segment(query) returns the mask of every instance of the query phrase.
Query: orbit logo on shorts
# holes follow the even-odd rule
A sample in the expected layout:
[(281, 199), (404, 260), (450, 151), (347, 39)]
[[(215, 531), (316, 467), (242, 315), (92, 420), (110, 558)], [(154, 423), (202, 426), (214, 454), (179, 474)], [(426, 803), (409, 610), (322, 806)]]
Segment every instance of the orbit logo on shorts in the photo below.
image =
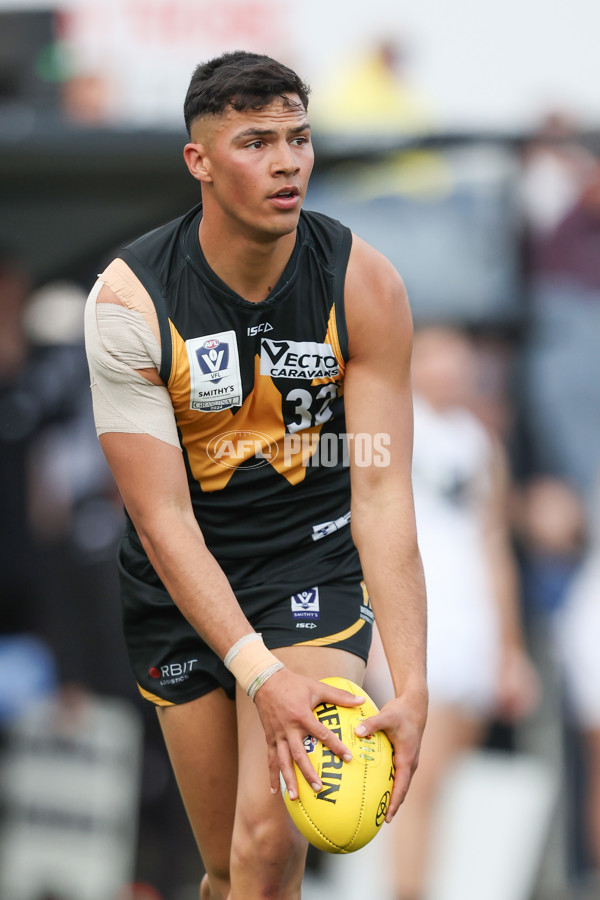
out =
[(232, 330), (194, 338), (186, 341), (190, 373), (190, 409), (203, 412), (213, 412), (242, 405), (242, 387), (236, 333)]
[(292, 617), (295, 619), (320, 619), (319, 594), (319, 588), (315, 587), (310, 589), (299, 592), (291, 596), (291, 603)]
[(157, 667), (151, 666), (148, 673), (151, 678), (159, 680), (161, 685), (171, 685), (183, 682), (189, 679), (190, 675), (199, 659), (194, 658), (179, 662), (175, 662)]

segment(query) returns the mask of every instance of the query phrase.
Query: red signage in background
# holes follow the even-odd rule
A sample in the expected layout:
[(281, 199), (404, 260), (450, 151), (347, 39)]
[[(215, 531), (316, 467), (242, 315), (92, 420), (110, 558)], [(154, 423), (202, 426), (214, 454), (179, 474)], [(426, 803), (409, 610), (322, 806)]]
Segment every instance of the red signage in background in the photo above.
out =
[(101, 5), (91, 0), (67, 1), (57, 16), (57, 36), (64, 50), (73, 80), (95, 78), (103, 83), (107, 97), (106, 120), (134, 125), (171, 126), (182, 122), (182, 104), (192, 71), (199, 62), (227, 50), (242, 49), (269, 54), (294, 64), (293, 32), (289, 0), (192, 0), (105, 0)]

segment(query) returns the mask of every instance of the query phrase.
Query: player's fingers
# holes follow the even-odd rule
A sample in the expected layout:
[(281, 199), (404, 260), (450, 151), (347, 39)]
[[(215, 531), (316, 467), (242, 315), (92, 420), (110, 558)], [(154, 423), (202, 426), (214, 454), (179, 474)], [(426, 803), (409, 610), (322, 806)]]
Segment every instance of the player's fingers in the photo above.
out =
[(414, 774), (418, 765), (419, 753), (403, 752), (396, 752), (394, 758), (394, 765), (395, 769), (394, 778), (394, 785), (386, 819), (386, 822), (391, 822), (394, 816), (403, 802), (409, 789)]
[(322, 789), (322, 783), (315, 770), (310, 760), (302, 741), (296, 741), (290, 740), (289, 747), (291, 754), (298, 768), (307, 782), (316, 793)]
[(268, 763), (270, 786), (271, 794), (277, 794), (280, 790), (280, 771), (279, 760), (276, 747), (273, 745), (268, 745)]
[(334, 733), (321, 723), (315, 723), (314, 720), (311, 729), (311, 733), (326, 746), (337, 756), (348, 762), (352, 760), (352, 753), (348, 747)]
[(348, 691), (331, 686), (321, 682), (322, 689), (319, 693), (318, 702), (325, 701), (334, 704), (347, 707), (357, 706), (365, 702), (365, 697), (356, 695)]
[(410, 768), (397, 769), (395, 773), (393, 789), (388, 810), (386, 814), (385, 821), (390, 823), (406, 797), (412, 775)]
[(298, 797), (298, 791), (297, 780), (295, 770), (292, 762), (292, 758), (288, 744), (284, 741), (278, 741), (277, 748), (278, 763), (281, 774), (286, 785), (290, 800), (296, 800)]

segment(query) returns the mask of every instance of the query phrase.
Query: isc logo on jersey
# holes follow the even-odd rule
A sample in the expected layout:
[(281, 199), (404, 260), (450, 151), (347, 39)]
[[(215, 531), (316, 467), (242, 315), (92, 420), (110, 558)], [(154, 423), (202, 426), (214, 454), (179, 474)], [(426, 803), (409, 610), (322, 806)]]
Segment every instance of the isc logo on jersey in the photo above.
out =
[(232, 330), (194, 338), (186, 341), (186, 347), (190, 370), (190, 408), (197, 411), (210, 412), (218, 411), (242, 404), (242, 389), (236, 333)]
[(330, 344), (304, 341), (273, 340), (264, 338), (261, 342), (260, 373), (274, 378), (307, 379), (334, 377), (339, 374), (339, 366)]
[(249, 326), (247, 329), (247, 336), (255, 336), (261, 333), (267, 333), (274, 330), (272, 325), (268, 322), (263, 322), (256, 325)]

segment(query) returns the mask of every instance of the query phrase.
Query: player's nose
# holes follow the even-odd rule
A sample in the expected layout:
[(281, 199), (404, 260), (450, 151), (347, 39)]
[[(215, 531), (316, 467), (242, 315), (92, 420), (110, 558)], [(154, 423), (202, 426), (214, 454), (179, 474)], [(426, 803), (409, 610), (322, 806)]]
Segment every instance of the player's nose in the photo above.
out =
[(300, 166), (293, 149), (286, 141), (277, 145), (277, 150), (273, 160), (273, 170), (274, 174), (279, 174), (296, 175), (300, 170)]

